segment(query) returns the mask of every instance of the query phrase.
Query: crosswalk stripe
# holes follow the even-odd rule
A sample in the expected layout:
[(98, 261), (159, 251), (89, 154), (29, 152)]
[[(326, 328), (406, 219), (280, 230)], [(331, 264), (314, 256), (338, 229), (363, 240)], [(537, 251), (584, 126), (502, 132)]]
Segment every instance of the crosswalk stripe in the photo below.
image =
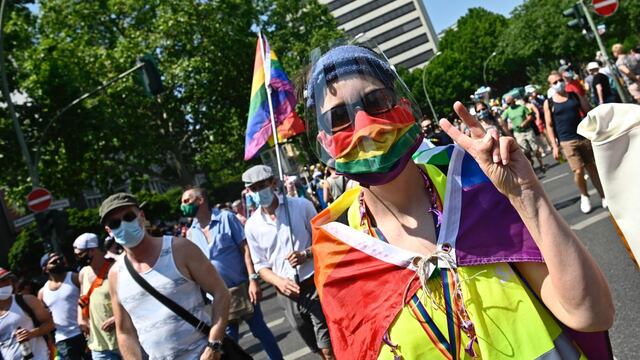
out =
[(301, 349), (289, 354), (285, 356), (284, 355), (284, 360), (295, 360), (300, 358), (307, 354), (311, 353), (311, 350), (307, 347)]
[(560, 175), (559, 175), (546, 179), (543, 180), (542, 183), (548, 183), (552, 181), (556, 180), (569, 175), (569, 173), (564, 173)]

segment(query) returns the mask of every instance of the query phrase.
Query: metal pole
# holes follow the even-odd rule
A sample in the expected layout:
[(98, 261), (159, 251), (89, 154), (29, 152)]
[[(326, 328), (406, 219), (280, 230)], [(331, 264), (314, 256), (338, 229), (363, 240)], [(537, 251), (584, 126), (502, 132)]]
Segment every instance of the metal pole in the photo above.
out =
[[(590, 10), (584, 2), (584, 0), (579, 0), (578, 3), (582, 8), (586, 18), (590, 26), (595, 38), (599, 48), (604, 58), (606, 65), (614, 76), (617, 72), (617, 68), (612, 65), (608, 55), (607, 49), (606, 49), (602, 40), (597, 30), (597, 27), (591, 15)], [(616, 89), (623, 103), (628, 103), (630, 102), (626, 95), (625, 91), (621, 88), (620, 84), (617, 84)]]
[(427, 67), (433, 59), (441, 54), (441, 52), (439, 52), (435, 54), (435, 55), (423, 68), (422, 78), (423, 88), (427, 101), (433, 116), (433, 120), (438, 122), (438, 116), (433, 106), (428, 93), (427, 90), (426, 84), (426, 80), (425, 76)]
[(19, 122), (15, 110), (12, 100), (7, 79), (3, 45), (4, 39), (4, 13), (6, 2), (6, 0), (2, 0), (0, 7), (0, 74), (2, 82), (2, 93), (8, 107), (10, 115), (13, 121), (14, 127), (25, 163), (26, 163), (33, 188), (39, 187), (39, 178), (37, 168), (32, 161), (30, 153), (28, 148)]
[(487, 65), (491, 58), (495, 56), (497, 53), (494, 51), (485, 61), (483, 67), (483, 77), (484, 85), (487, 86), (486, 75), (486, 69)]
[[(267, 91), (267, 95), (272, 131), (272, 135), (274, 139), (274, 143), (280, 183), (280, 187), (283, 198), (283, 205), (285, 209), (285, 214), (289, 225), (290, 247), (293, 253), (293, 237), (291, 217), (288, 204), (287, 195), (284, 186), (284, 175), (280, 153), (278, 136), (271, 97), (272, 89), (269, 83), (270, 76), (267, 76), (267, 71), (270, 71), (270, 67), (267, 68), (265, 60), (265, 56), (270, 56), (270, 54), (265, 54), (263, 40), (261, 32), (258, 33), (259, 37), (260, 53), (262, 57), (265, 74), (265, 87)], [(295, 267), (295, 282), (299, 284), (300, 283), (300, 279), (298, 267)]]

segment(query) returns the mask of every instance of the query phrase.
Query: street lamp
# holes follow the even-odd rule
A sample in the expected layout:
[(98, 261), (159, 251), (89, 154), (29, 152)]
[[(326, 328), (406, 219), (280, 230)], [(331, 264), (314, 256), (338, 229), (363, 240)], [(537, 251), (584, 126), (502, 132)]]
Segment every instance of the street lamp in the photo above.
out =
[(483, 75), (484, 85), (487, 86), (486, 75), (486, 67), (491, 58), (495, 56), (497, 53), (494, 51), (485, 61), (483, 67)]
[(429, 96), (427, 90), (426, 84), (426, 80), (425, 76), (427, 67), (433, 59), (442, 54), (442, 52), (438, 51), (427, 63), (423, 68), (422, 80), (423, 84), (423, 90), (426, 96), (427, 101), (433, 116), (433, 120), (436, 121), (438, 120), (438, 116), (432, 104)]

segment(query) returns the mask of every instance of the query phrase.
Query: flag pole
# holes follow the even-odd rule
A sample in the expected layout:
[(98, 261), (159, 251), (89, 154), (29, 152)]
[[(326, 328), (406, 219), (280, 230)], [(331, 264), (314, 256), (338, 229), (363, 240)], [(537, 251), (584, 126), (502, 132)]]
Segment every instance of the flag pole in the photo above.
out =
[[(265, 86), (267, 93), (267, 97), (269, 109), (272, 132), (276, 154), (276, 158), (280, 182), (280, 189), (283, 196), (283, 203), (287, 220), (289, 227), (290, 247), (293, 253), (293, 237), (291, 216), (288, 204), (287, 195), (284, 186), (284, 174), (280, 152), (278, 134), (274, 115), (273, 106), (271, 98), (272, 90), (270, 83), (270, 54), (265, 54), (265, 50), (261, 31), (259, 31), (259, 39), (260, 53), (262, 57), (265, 76)], [(295, 267), (295, 281), (298, 285), (300, 282), (299, 271), (298, 267)], [(265, 58), (269, 59), (268, 64)]]

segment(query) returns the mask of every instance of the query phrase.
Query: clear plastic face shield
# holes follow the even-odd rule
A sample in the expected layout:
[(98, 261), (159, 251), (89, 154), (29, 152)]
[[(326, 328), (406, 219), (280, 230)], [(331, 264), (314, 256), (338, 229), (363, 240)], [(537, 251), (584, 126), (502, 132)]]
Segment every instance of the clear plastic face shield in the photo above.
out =
[(421, 128), (417, 122), (422, 116), (408, 89), (379, 49), (370, 42), (359, 41), (359, 44), (336, 45), (325, 49), (317, 48), (311, 54), (311, 71), (307, 78), (306, 91), (306, 110), (307, 132), (311, 146), (320, 160), (326, 164), (331, 159), (335, 160), (336, 171), (367, 185), (381, 184), (403, 169), (421, 142)]

